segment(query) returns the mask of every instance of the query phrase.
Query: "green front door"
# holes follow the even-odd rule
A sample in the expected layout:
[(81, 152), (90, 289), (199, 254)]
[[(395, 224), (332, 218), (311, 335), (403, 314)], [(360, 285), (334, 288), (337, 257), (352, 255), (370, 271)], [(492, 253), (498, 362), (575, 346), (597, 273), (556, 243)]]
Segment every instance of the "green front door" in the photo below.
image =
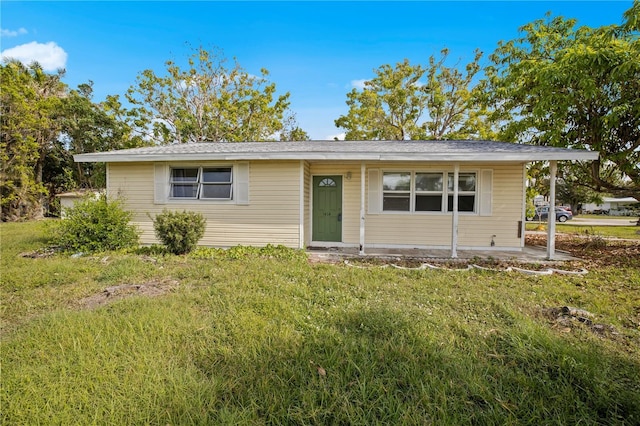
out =
[(313, 176), (313, 224), (312, 237), (313, 241), (319, 241), (342, 242), (342, 176)]

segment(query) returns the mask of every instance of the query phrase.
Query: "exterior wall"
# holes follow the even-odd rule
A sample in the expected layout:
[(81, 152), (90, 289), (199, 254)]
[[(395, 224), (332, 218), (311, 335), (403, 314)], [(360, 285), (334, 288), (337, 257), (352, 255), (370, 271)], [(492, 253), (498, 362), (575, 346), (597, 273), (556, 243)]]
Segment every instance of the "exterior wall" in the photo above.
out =
[[(299, 194), (300, 161), (276, 162), (264, 162), (256, 161), (249, 164), (249, 205), (238, 205), (232, 202), (223, 202), (196, 200), (171, 200), (163, 204), (154, 204), (154, 163), (109, 163), (108, 168), (109, 196), (124, 196), (126, 208), (134, 212), (134, 222), (142, 232), (141, 241), (144, 245), (158, 242), (154, 234), (152, 221), (149, 216), (153, 217), (164, 209), (196, 211), (202, 213), (207, 221), (206, 232), (199, 245), (225, 247), (239, 245), (263, 246), (267, 244), (280, 244), (294, 248), (299, 247), (300, 229), (300, 201)], [(208, 163), (194, 162), (192, 166), (206, 166)]]
[[(518, 236), (518, 225), (522, 218), (522, 208), (524, 200), (523, 185), (523, 167), (521, 163), (494, 165), (487, 164), (461, 163), (460, 172), (474, 171), (480, 174), (481, 170), (493, 169), (492, 196), (492, 213), (488, 216), (482, 216), (476, 213), (459, 213), (458, 236), (458, 248), (489, 248), (493, 234), (496, 248), (505, 248), (520, 249), (522, 240)], [(394, 213), (384, 212), (373, 214), (367, 212), (365, 219), (365, 246), (380, 246), (389, 245), (433, 248), (450, 247), (451, 243), (452, 221), (452, 213)], [(453, 164), (395, 163), (382, 163), (374, 166), (381, 171), (393, 170), (402, 171), (410, 170), (423, 171), (453, 171)], [(367, 189), (369, 184), (367, 175)]]
[[(297, 249), (301, 241), (306, 245), (312, 245), (312, 176), (325, 175), (341, 175), (343, 179), (342, 241), (334, 245), (358, 246), (360, 242), (360, 214), (361, 162), (345, 161), (308, 162), (304, 161), (251, 161), (249, 165), (249, 201), (247, 205), (224, 202), (189, 200), (171, 200), (163, 204), (154, 203), (154, 163), (109, 163), (107, 176), (109, 196), (124, 196), (126, 207), (134, 212), (134, 221), (142, 232), (142, 242), (146, 244), (157, 243), (150, 218), (166, 209), (200, 211), (207, 220), (206, 234), (199, 244), (211, 246), (219, 246), (280, 244)], [(522, 240), (518, 235), (518, 224), (522, 219), (524, 200), (524, 169), (522, 163), (514, 163), (495, 165), (484, 163), (461, 164), (460, 172), (493, 170), (491, 215), (459, 213), (458, 248), (489, 248), (493, 236), (496, 248), (520, 249)], [(447, 248), (451, 245), (452, 213), (373, 213), (369, 211), (369, 169), (375, 168), (381, 171), (453, 171), (453, 163), (388, 162), (366, 164), (365, 215), (365, 247), (385, 247)], [(207, 166), (203, 162), (184, 163), (179, 165)], [(299, 183), (302, 175), (304, 184)]]

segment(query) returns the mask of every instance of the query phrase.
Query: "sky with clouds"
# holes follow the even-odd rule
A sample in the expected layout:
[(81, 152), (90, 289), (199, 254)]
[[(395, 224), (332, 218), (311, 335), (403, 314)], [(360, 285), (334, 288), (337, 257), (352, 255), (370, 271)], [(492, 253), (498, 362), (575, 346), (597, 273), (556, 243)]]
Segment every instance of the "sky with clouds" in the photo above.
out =
[(630, 8), (632, 1), (479, 1), (343, 2), (339, 1), (319, 2), (231, 2), (197, 1), (191, 2), (115, 1), (111, 2), (53, 1), (44, 2), (3, 0), (0, 4), (2, 57), (11, 57), (27, 63), (37, 59), (46, 70), (66, 69), (65, 82), (73, 87), (90, 80), (94, 82), (95, 101), (100, 101), (108, 95), (122, 95), (135, 81), (137, 75), (147, 68), (162, 74), (164, 61), (171, 59), (184, 64), (193, 47), (221, 48), (227, 58), (235, 58), (247, 72), (257, 75), (262, 67), (270, 71), (269, 79), (276, 83), (279, 92), (290, 92), (291, 108), (296, 114), (299, 124), (315, 139), (331, 139), (342, 132), (334, 126), (334, 120), (347, 112), (346, 95), (352, 88), (361, 88), (379, 66), (400, 62), (407, 58), (413, 64), (427, 64), (430, 55), (437, 55), (444, 47), (449, 49), (452, 63), (464, 64), (472, 60), (476, 47), (488, 55), (496, 48), (498, 41), (517, 38), (519, 26), (544, 17), (545, 12), (578, 19), (578, 25), (598, 26), (621, 23), (623, 11)]

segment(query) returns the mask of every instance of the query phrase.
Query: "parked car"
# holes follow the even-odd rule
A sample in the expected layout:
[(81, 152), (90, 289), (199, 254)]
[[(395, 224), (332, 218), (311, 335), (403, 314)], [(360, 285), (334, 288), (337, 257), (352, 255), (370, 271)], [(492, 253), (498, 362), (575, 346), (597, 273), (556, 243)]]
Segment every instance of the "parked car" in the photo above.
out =
[[(568, 220), (572, 220), (573, 216), (572, 212), (561, 207), (556, 207), (555, 210), (556, 217), (556, 221), (561, 222), (565, 222)], [(545, 206), (536, 208), (534, 216), (526, 219), (530, 220), (547, 220), (548, 216), (549, 208), (550, 207)]]

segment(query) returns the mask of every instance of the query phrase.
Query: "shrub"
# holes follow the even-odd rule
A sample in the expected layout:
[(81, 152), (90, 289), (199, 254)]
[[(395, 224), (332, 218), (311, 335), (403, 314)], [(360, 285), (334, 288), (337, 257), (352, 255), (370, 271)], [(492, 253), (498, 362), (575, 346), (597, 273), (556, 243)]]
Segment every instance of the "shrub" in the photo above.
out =
[(119, 249), (136, 246), (139, 238), (137, 228), (130, 223), (132, 213), (124, 210), (122, 200), (109, 200), (105, 194), (95, 198), (89, 196), (77, 203), (72, 207), (65, 210), (66, 218), (57, 221), (52, 230), (52, 242), (65, 251), (84, 252), (95, 252)]
[(153, 221), (155, 233), (157, 237), (167, 248), (171, 252), (175, 254), (185, 254), (191, 252), (195, 247), (204, 234), (206, 222), (202, 214), (193, 212), (174, 212), (165, 209), (161, 214), (157, 215)]

